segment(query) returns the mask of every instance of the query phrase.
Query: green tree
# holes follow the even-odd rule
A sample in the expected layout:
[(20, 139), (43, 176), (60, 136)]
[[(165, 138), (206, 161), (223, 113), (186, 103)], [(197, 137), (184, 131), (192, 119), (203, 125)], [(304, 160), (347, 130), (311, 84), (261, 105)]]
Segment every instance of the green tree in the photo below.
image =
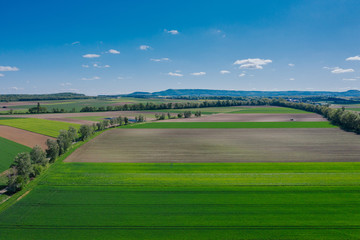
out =
[(28, 179), (31, 173), (32, 175), (33, 171), (33, 166), (32, 166), (30, 158), (30, 154), (27, 152), (23, 152), (25, 153), (18, 153), (15, 158), (14, 162), (12, 166), (15, 167), (16, 170), (18, 175), (22, 176), (24, 179)]
[(78, 132), (80, 136), (80, 139), (83, 141), (89, 138), (93, 135), (94, 130), (93, 130), (92, 126), (86, 125), (81, 125)]
[(48, 159), (46, 158), (46, 154), (42, 149), (40, 146), (36, 145), (32, 150), (30, 153), (30, 157), (32, 165), (33, 164), (37, 164), (42, 166), (46, 166), (48, 163)]
[(57, 138), (57, 142), (59, 146), (59, 155), (61, 155), (65, 153), (68, 150), (72, 143), (72, 140), (68, 133), (68, 131), (64, 130), (60, 130), (60, 132)]
[(50, 139), (49, 138), (46, 142), (47, 147), (46, 154), (49, 159), (50, 157), (50, 161), (51, 163), (55, 161), (59, 154), (59, 146), (56, 140)]
[(78, 137), (77, 131), (75, 127), (71, 126), (70, 126), (68, 130), (68, 135), (72, 142), (75, 142)]

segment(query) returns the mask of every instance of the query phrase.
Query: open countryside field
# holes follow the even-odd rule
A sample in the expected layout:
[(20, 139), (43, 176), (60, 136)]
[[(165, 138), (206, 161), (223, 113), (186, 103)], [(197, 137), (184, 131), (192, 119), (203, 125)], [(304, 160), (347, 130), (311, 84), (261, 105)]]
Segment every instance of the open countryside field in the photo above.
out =
[(55, 167), (41, 180), (40, 185), (20, 201), (0, 214), (0, 226), (1, 234), (4, 239), (193, 239), (357, 239), (360, 233), (360, 188), (358, 180), (360, 176), (360, 163), (205, 163), (199, 164), (173, 163), (158, 163), (154, 164), (136, 163), (61, 163)]
[(292, 162), (324, 162), (331, 161), (335, 162), (342, 161), (348, 162), (355, 161), (360, 161), (360, 155), (359, 140), (357, 135), (344, 132), (337, 128), (321, 128), (303, 129), (299, 128), (283, 129), (160, 129), (128, 129), (118, 128), (106, 132), (86, 144), (65, 160), (71, 162)]
[(9, 119), (1, 120), (0, 118), (0, 125), (3, 125), (17, 128), (41, 134), (52, 137), (57, 137), (59, 133), (60, 130), (66, 130), (71, 126), (77, 128), (81, 125), (77, 124), (61, 122), (43, 119), (25, 118), (18, 118), (16, 119)]
[(301, 122), (311, 122), (328, 121), (320, 115), (311, 113), (305, 114), (259, 114), (257, 113), (245, 114), (220, 113), (217, 114), (204, 115), (200, 117), (169, 119), (162, 121), (163, 122), (288, 122), (292, 121)]
[(193, 112), (200, 111), (204, 114), (226, 113), (243, 114), (256, 113), (277, 114), (308, 114), (310, 113), (302, 110), (301, 110), (290, 108), (283, 107), (261, 106), (232, 106), (230, 107), (220, 107), (198, 108), (179, 109), (159, 110), (163, 112), (177, 113), (181, 113), (185, 111), (189, 111)]
[(9, 140), (4, 138), (0, 137), (0, 153), (1, 151), (0, 158), (0, 173), (8, 169), (13, 161), (15, 156), (18, 154), (16, 153), (25, 152), (30, 152), (31, 148)]
[(141, 129), (142, 128), (175, 128), (173, 129), (180, 128), (231, 128), (229, 129), (238, 128), (338, 128), (327, 121), (319, 122), (172, 122), (168, 121), (166, 122), (155, 122), (147, 123), (132, 125), (123, 126), (123, 128)]
[(48, 136), (28, 131), (17, 128), (1, 125), (0, 126), (0, 137), (2, 137), (10, 140), (15, 142), (32, 148), (36, 145), (38, 145), (44, 149), (46, 149), (46, 144), (45, 144), (47, 139), (52, 139), (54, 138)]
[[(6, 103), (5, 101), (4, 103), (0, 102), (0, 108), (6, 106), (5, 110), (13, 109), (18, 112), (26, 112), (29, 108), (36, 107), (38, 102), (39, 102), (42, 107), (46, 107), (48, 111), (52, 111), (53, 108), (58, 109), (63, 109), (68, 112), (75, 110), (75, 112), (79, 112), (82, 108), (88, 106), (97, 107), (103, 107), (120, 105), (141, 103), (145, 104), (149, 102), (154, 103), (159, 103), (182, 102), (188, 102), (192, 100), (170, 99), (149, 99), (125, 97), (120, 98), (108, 98), (86, 99), (69, 100), (35, 101), (25, 101)], [(196, 99), (191, 101), (197, 101)]]

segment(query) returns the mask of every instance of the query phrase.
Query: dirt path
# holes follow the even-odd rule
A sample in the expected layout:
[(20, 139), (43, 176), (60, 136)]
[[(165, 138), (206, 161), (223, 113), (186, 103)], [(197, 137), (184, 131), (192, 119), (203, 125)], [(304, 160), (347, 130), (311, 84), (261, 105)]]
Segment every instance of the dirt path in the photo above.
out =
[(40, 134), (35, 133), (20, 129), (7, 126), (4, 126), (0, 125), (0, 137), (2, 137), (18, 143), (32, 148), (36, 145), (38, 145), (45, 149), (47, 148), (45, 143), (47, 139), (54, 139), (54, 138)]

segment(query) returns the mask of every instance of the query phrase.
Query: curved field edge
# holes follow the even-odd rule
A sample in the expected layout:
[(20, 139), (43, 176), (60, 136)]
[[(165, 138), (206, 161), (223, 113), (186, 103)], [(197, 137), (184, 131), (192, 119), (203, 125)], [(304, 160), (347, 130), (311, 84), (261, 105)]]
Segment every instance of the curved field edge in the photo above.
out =
[(137, 124), (131, 125), (121, 126), (121, 128), (337, 128), (337, 126), (333, 125), (329, 122), (152, 122), (150, 123)]
[(11, 119), (4, 120), (0, 119), (0, 125), (3, 125), (21, 129), (32, 132), (52, 137), (57, 137), (59, 133), (60, 130), (66, 130), (71, 126), (78, 128), (80, 127), (80, 124), (70, 123), (63, 122), (43, 119), (33, 118), (17, 118), (9, 120)]
[(0, 162), (0, 173), (8, 169), (13, 161), (17, 153), (24, 152), (30, 152), (31, 148), (15, 142), (7, 139), (5, 138), (0, 137), (0, 147), (1, 151)]
[(105, 130), (100, 132), (96, 132), (93, 136), (85, 141), (81, 142), (78, 142), (72, 145), (72, 147), (63, 155), (62, 155), (52, 164), (39, 176), (31, 181), (20, 191), (14, 194), (6, 201), (1, 204), (0, 205), (0, 214), (6, 209), (16, 203), (18, 198), (22, 196), (29, 191), (31, 191), (37, 186), (40, 181), (44, 178), (52, 171), (56, 168), (56, 166), (62, 162), (77, 149), (83, 145), (84, 144), (91, 140), (105, 131), (109, 130), (107, 129)]

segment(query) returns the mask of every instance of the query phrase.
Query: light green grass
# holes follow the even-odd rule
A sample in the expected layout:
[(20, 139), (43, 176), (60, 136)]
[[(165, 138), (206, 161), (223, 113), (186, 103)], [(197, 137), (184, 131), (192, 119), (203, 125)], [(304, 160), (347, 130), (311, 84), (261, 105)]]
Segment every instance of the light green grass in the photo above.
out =
[(346, 108), (346, 110), (357, 111), (359, 112), (360, 110), (360, 108)]
[(50, 170), (37, 187), (21, 200), (0, 214), (0, 228), (2, 237), (8, 239), (200, 239), (357, 239), (360, 232), (360, 163), (205, 163), (199, 164), (171, 163), (110, 163), (60, 163)]
[(0, 125), (4, 125), (21, 129), (53, 137), (57, 137), (59, 133), (60, 130), (66, 130), (71, 126), (78, 128), (80, 127), (80, 124), (76, 124), (57, 121), (47, 120), (43, 119), (27, 118), (9, 119), (3, 120), (2, 121), (0, 117)]
[(96, 122), (104, 120), (104, 119), (108, 117), (105, 116), (82, 116), (78, 117), (69, 117), (67, 118), (74, 119), (83, 120), (92, 121), (96, 121)]
[(281, 107), (266, 107), (262, 106), (250, 107), (234, 106), (230, 106), (232, 107), (218, 107), (200, 108), (178, 109), (158, 110), (161, 112), (179, 113), (183, 113), (185, 111), (190, 111), (193, 113), (197, 112), (195, 111), (201, 111), (203, 115), (204, 114), (228, 113), (236, 114), (247, 113), (247, 114), (254, 113), (275, 114), (296, 114), (300, 113), (303, 114), (307, 114), (311, 113), (301, 110), (291, 108)]
[(22, 152), (30, 152), (31, 148), (28, 147), (9, 140), (4, 138), (0, 138), (0, 173), (8, 169), (13, 161), (15, 156), (19, 153)]
[(337, 127), (328, 122), (322, 122), (154, 122), (141, 124), (137, 124), (122, 126), (122, 128), (335, 128)]

